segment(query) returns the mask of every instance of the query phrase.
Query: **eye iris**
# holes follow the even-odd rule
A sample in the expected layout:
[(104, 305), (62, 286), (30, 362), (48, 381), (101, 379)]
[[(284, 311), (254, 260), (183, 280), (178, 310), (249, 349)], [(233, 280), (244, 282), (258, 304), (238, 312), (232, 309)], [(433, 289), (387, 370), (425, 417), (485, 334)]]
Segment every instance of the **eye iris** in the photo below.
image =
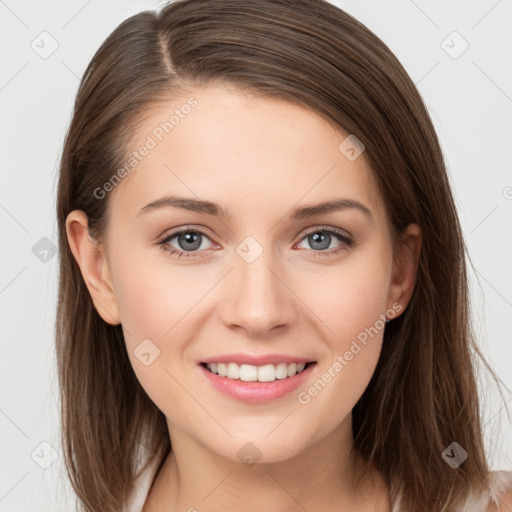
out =
[[(180, 248), (186, 251), (191, 251), (196, 250), (200, 247), (201, 243), (201, 234), (191, 231), (183, 233), (178, 236), (178, 241)], [(186, 243), (187, 244), (192, 244), (192, 247), (187, 247)], [(186, 244), (183, 247), (183, 241)]]
[[(329, 247), (331, 239), (331, 235), (327, 233), (323, 232), (316, 232), (316, 233), (309, 235), (310, 242), (312, 242), (312, 247), (318, 249), (326, 249)], [(315, 247), (314, 244), (316, 243), (320, 243), (321, 247)]]

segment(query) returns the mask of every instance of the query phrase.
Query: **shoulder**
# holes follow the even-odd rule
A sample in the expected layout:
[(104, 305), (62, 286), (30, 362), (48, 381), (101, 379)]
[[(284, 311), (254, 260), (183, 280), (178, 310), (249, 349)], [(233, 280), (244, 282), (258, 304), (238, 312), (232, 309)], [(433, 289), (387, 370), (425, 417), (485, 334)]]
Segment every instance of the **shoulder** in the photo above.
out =
[(512, 512), (512, 487), (510, 489), (501, 494), (498, 498), (496, 502), (491, 502), (485, 512)]
[(491, 475), (492, 479), (491, 483), (490, 498), (488, 505), (484, 512), (512, 512), (512, 471), (493, 471)]

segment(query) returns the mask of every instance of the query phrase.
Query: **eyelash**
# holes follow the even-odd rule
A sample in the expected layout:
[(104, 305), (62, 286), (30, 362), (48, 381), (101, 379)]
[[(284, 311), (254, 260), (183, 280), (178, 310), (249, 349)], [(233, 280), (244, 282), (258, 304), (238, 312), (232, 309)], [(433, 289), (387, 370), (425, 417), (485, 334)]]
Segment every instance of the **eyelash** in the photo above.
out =
[[(314, 258), (324, 256), (333, 256), (343, 251), (353, 248), (356, 244), (354, 239), (346, 235), (340, 230), (332, 228), (315, 228), (305, 233), (299, 242), (301, 242), (311, 234), (320, 233), (328, 233), (335, 236), (342, 244), (338, 248), (327, 251), (325, 250), (318, 251), (312, 250)], [(174, 238), (184, 233), (193, 232), (209, 238), (209, 236), (201, 230), (189, 228), (185, 228), (167, 235), (162, 239), (157, 242), (161, 249), (168, 253), (169, 255), (178, 254), (178, 257), (193, 258), (202, 257), (206, 256), (206, 251), (181, 251), (174, 248), (170, 249), (165, 245), (168, 243)]]

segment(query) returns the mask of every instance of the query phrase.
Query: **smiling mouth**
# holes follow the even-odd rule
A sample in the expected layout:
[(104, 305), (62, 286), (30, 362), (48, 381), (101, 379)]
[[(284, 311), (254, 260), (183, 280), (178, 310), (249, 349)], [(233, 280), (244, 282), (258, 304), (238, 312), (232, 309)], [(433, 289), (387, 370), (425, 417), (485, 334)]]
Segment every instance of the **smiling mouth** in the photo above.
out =
[(247, 382), (260, 382), (264, 383), (287, 379), (301, 373), (311, 366), (316, 365), (316, 361), (304, 363), (290, 363), (268, 364), (260, 366), (245, 364), (238, 364), (233, 362), (225, 363), (208, 363), (202, 362), (201, 365), (210, 372), (215, 375), (229, 379)]

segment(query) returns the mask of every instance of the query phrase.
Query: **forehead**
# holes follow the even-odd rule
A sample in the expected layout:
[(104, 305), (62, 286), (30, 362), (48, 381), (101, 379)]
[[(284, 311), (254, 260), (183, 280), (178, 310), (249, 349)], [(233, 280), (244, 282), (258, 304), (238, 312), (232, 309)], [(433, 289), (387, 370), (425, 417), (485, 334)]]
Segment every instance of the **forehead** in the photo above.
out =
[(356, 199), (369, 205), (378, 214), (384, 211), (374, 178), (366, 163), (364, 152), (355, 159), (349, 159), (343, 151), (352, 140), (346, 132), (335, 128), (312, 110), (287, 101), (246, 94), (235, 87), (217, 85), (201, 89), (192, 89), (170, 100), (153, 104), (139, 120), (128, 149), (124, 177), (111, 194), (112, 208), (133, 216), (148, 202), (170, 192), (213, 201), (225, 205), (230, 214), (237, 215), (239, 206), (255, 211), (269, 209), (270, 205), (291, 206), (298, 203), (307, 204), (333, 197), (346, 197)]

